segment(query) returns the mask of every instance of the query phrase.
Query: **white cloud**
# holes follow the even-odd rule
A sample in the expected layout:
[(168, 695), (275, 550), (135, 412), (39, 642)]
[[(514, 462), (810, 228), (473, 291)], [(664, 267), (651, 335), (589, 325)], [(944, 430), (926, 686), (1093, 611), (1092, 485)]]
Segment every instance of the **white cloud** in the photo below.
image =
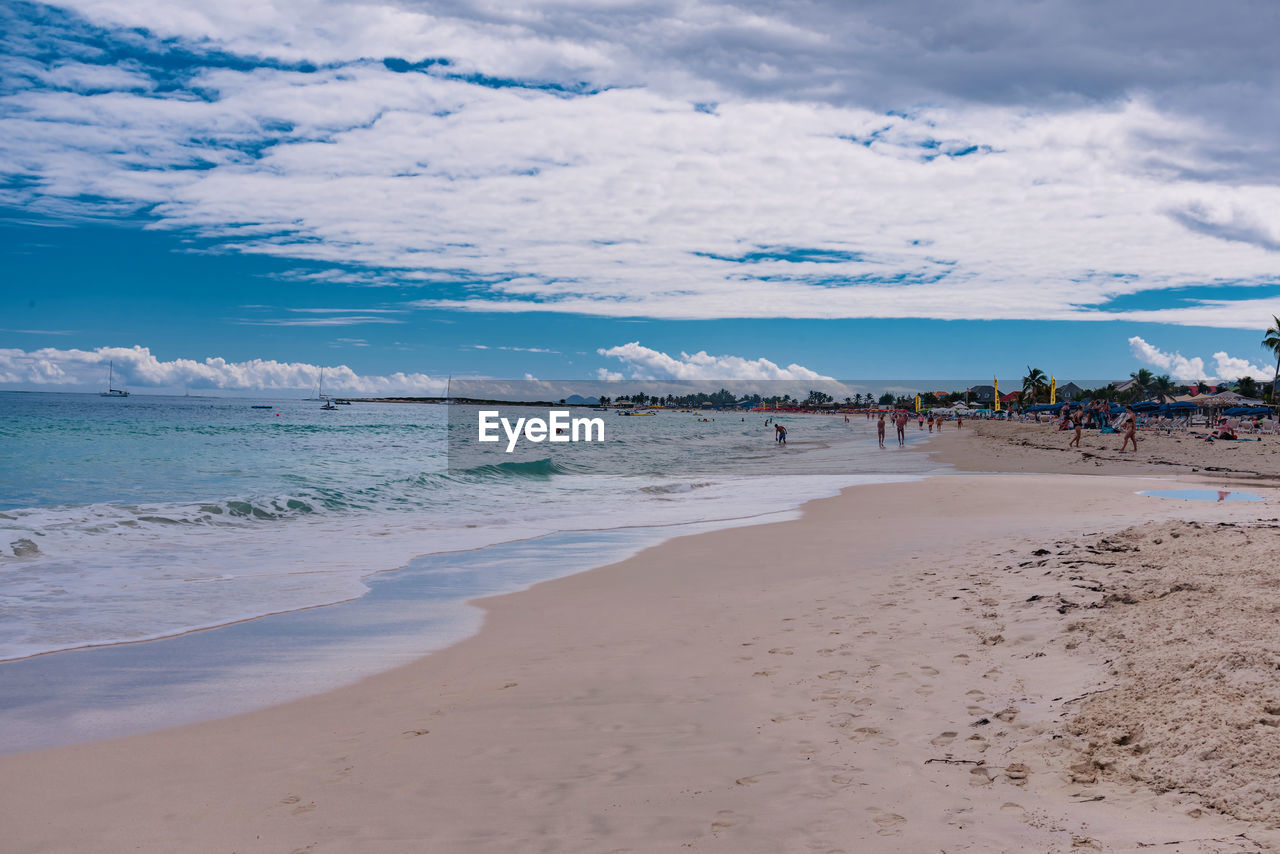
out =
[(560, 351), (547, 348), (535, 347), (522, 347), (516, 346), (494, 345), (475, 344), (470, 346), (471, 349), (482, 350), (494, 350), (514, 352), (523, 352), (539, 354), (560, 354)]
[(1174, 380), (1185, 383), (1201, 380), (1214, 381), (1219, 380), (1232, 381), (1248, 376), (1261, 380), (1270, 380), (1273, 376), (1273, 370), (1253, 364), (1245, 359), (1231, 356), (1223, 350), (1213, 354), (1214, 372), (1210, 373), (1206, 368), (1205, 361), (1201, 357), (1187, 358), (1177, 352), (1171, 353), (1159, 349), (1138, 336), (1133, 336), (1128, 341), (1133, 356), (1140, 362), (1170, 374)]
[(256, 359), (233, 363), (219, 357), (208, 357), (201, 361), (183, 358), (161, 361), (145, 346), (127, 347), (102, 347), (91, 350), (43, 348), (38, 350), (0, 349), (0, 384), (22, 387), (57, 386), (73, 390), (98, 390), (105, 387), (107, 363), (113, 363), (116, 387), (168, 389), (205, 388), (241, 391), (311, 390), (319, 381), (323, 369), (325, 391), (367, 394), (407, 394), (429, 396), (443, 394), (444, 380), (423, 374), (398, 372), (386, 376), (360, 375), (346, 365), (327, 366)]
[(365, 324), (400, 324), (406, 321), (381, 315), (352, 315), (348, 316), (331, 316), (300, 319), (296, 318), (264, 318), (260, 319), (248, 318), (240, 319), (235, 322), (244, 325), (255, 325), (297, 327), (326, 327), (345, 326)]
[[(453, 4), (429, 11), (377, 2), (138, 0), (71, 0), (92, 20), (192, 40), (244, 55), (331, 64), (312, 72), (266, 67), (204, 69), (187, 83), (202, 96), (152, 92), (142, 71), (69, 62), (24, 76), (32, 85), (5, 97), (0, 160), (31, 179), (5, 186), (0, 201), (41, 211), (110, 210), (148, 209), (162, 227), (189, 229), (249, 252), (351, 265), (357, 269), (316, 279), (419, 286), (421, 307), (504, 312), (553, 311), (631, 318), (811, 317), (1133, 320), (1246, 328), (1280, 310), (1280, 300), (1210, 301), (1147, 311), (1104, 313), (1096, 309), (1115, 297), (1194, 284), (1269, 285), (1280, 269), (1276, 235), (1263, 224), (1280, 221), (1280, 199), (1266, 181), (1223, 177), (1209, 150), (1240, 151), (1234, 136), (1130, 88), (1101, 98), (1063, 97), (1052, 110), (1004, 98), (930, 97), (908, 86), (897, 97), (937, 106), (890, 115), (872, 101), (876, 83), (914, 71), (877, 72), (874, 58), (910, 48), (928, 60), (912, 86), (954, 78), (944, 66), (967, 51), (923, 50), (914, 29), (882, 10), (765, 10), (696, 2), (610, 13), (611, 4)], [(603, 91), (571, 98), (555, 89), (477, 85), (460, 76), (471, 73), (564, 83), (584, 80)], [(397, 321), (361, 311), (305, 320), (249, 321), (296, 325), (343, 325)], [(449, 58), (429, 73), (397, 73), (370, 57)], [(1045, 85), (1034, 61), (1018, 85)], [(1070, 16), (1071, 5), (1049, 4), (1050, 11)], [(932, 36), (947, 42), (970, 28)], [(1125, 64), (1132, 50), (1107, 57)]]
[(1274, 375), (1273, 370), (1258, 366), (1245, 359), (1230, 356), (1225, 352), (1218, 352), (1213, 354), (1216, 365), (1218, 376), (1225, 380), (1236, 380), (1248, 376), (1258, 380), (1265, 380), (1270, 381)]
[(1178, 353), (1167, 353), (1158, 349), (1140, 337), (1134, 336), (1128, 340), (1132, 354), (1140, 362), (1157, 368), (1163, 372), (1169, 373), (1174, 380), (1184, 383), (1194, 382), (1203, 379), (1211, 379), (1205, 368), (1204, 360), (1200, 357), (1188, 358)]
[[(830, 382), (834, 380), (798, 364), (792, 364), (784, 368), (764, 358), (751, 360), (731, 355), (712, 356), (703, 351), (692, 354), (682, 352), (678, 358), (644, 346), (637, 341), (626, 344), (597, 350), (600, 355), (618, 359), (626, 365), (631, 379), (650, 380), (766, 380), (817, 380)], [(621, 375), (605, 371), (601, 378), (620, 379)]]

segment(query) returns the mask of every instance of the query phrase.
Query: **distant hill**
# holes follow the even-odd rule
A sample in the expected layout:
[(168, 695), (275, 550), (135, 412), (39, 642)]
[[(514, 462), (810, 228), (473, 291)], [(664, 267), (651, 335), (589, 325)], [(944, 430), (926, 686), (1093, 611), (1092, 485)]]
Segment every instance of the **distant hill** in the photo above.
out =
[(569, 405), (599, 405), (600, 401), (595, 397), (585, 397), (576, 394), (568, 396), (564, 402)]

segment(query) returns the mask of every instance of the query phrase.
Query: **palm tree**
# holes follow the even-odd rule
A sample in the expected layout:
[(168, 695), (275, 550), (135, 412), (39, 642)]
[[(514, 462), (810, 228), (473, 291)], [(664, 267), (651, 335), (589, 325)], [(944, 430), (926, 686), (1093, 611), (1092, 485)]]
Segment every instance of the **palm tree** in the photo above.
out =
[(1169, 374), (1165, 374), (1154, 378), (1150, 386), (1162, 404), (1174, 396), (1175, 384)]
[(1237, 385), (1238, 392), (1242, 397), (1249, 398), (1254, 398), (1257, 394), (1257, 381), (1251, 376), (1246, 375), (1240, 378)]
[(1262, 342), (1263, 347), (1276, 356), (1277, 365), (1272, 384), (1272, 400), (1275, 400), (1277, 383), (1280, 379), (1280, 316), (1273, 316), (1273, 325), (1266, 330)]
[(1131, 378), (1135, 384), (1131, 387), (1134, 392), (1133, 399), (1140, 399), (1146, 396), (1150, 389), (1154, 380), (1154, 376), (1150, 370), (1144, 368), (1130, 374)]
[(1048, 387), (1047, 376), (1040, 370), (1027, 366), (1027, 375), (1022, 378), (1022, 400), (1024, 404), (1031, 405), (1035, 403), (1039, 393)]

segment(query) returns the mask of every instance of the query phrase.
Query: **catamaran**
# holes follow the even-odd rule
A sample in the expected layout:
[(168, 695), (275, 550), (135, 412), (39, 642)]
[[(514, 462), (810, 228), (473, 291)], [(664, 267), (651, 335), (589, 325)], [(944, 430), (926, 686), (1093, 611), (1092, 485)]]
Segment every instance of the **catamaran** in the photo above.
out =
[(109, 372), (108, 389), (100, 394), (100, 396), (114, 398), (121, 398), (129, 396), (129, 392), (125, 390), (113, 388), (113, 360), (109, 364)]

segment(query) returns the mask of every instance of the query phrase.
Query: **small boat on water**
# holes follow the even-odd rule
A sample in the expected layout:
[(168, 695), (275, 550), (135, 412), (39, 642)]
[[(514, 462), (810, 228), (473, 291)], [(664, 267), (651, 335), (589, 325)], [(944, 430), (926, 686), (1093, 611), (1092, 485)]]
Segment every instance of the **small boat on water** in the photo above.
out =
[(331, 399), (323, 395), (323, 368), (321, 368), (318, 386), (318, 397), (326, 402), (324, 404), (321, 408), (323, 410), (335, 410), (338, 408)]
[(275, 407), (269, 405), (251, 405), (251, 408), (256, 409), (271, 409)]
[(113, 360), (109, 364), (109, 372), (108, 389), (100, 394), (102, 397), (117, 398), (129, 397), (129, 392), (125, 390), (113, 388)]
[(621, 416), (639, 417), (650, 416), (656, 416), (656, 412), (642, 412), (624, 411), (620, 411), (617, 413)]

